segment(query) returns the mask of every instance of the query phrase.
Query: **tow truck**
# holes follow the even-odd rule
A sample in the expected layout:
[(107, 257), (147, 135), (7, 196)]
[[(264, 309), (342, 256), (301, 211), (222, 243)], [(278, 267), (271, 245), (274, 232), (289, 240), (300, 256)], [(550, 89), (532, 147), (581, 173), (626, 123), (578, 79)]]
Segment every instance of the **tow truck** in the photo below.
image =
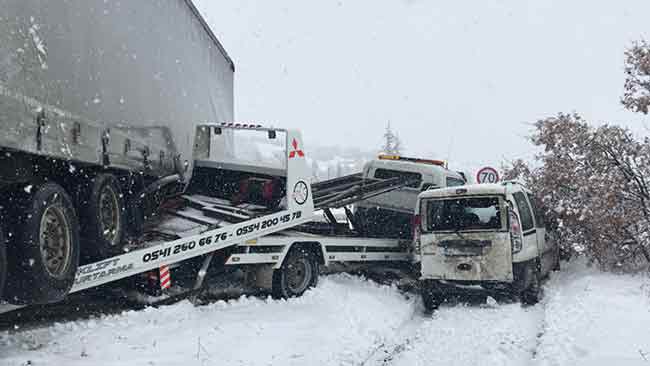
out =
[[(81, 266), (77, 270), (70, 294), (139, 275), (150, 279), (153, 274), (162, 292), (196, 291), (202, 288), (207, 274), (211, 269), (235, 266), (243, 269), (259, 288), (270, 290), (274, 297), (299, 296), (317, 283), (320, 266), (328, 266), (333, 263), (410, 262), (410, 239), (366, 237), (355, 228), (355, 218), (348, 205), (413, 184), (412, 179), (397, 177), (382, 179), (363, 177), (362, 172), (310, 185), (301, 136), (298, 131), (260, 127), (246, 124), (201, 124), (197, 127), (211, 146), (220, 146), (240, 134), (250, 136), (247, 141), (272, 141), (277, 150), (269, 149), (268, 161), (237, 159), (229, 152), (202, 147), (205, 159), (195, 159), (192, 181), (185, 193), (167, 202), (160, 215), (149, 224), (139, 238), (125, 247), (125, 253)], [(170, 274), (189, 263), (191, 258), (196, 277), (191, 287), (170, 289)], [(342, 209), (349, 219), (347, 223), (337, 221), (332, 209)], [(324, 223), (314, 219), (314, 210), (321, 210), (328, 221)], [(0, 313), (22, 307), (6, 304), (0, 307)]]

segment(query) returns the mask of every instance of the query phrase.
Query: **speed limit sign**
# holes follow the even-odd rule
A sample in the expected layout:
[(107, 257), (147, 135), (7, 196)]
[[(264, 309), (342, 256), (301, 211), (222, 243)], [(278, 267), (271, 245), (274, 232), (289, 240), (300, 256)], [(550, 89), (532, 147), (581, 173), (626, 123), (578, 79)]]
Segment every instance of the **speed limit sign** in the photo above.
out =
[(477, 174), (476, 179), (477, 183), (497, 183), (499, 180), (499, 176), (497, 170), (491, 167), (484, 167), (479, 170)]

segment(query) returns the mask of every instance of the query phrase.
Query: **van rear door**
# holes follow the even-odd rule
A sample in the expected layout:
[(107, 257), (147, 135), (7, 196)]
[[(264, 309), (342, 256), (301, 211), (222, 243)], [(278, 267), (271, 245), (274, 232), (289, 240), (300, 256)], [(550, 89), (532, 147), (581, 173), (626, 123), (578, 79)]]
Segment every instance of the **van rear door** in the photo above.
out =
[(511, 246), (508, 225), (507, 207), (503, 196), (493, 195), (483, 195), (481, 196), (462, 196), (426, 199), (422, 199), (420, 214), (422, 218), (421, 251), (421, 263), (422, 279), (428, 279), (470, 281), (503, 281), (508, 282), (513, 280)]

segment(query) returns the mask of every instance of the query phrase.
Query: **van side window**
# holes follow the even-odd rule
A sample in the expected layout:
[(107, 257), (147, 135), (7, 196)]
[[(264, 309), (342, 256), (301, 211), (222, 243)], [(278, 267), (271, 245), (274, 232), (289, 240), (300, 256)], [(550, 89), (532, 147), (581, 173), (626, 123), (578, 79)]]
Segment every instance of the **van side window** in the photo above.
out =
[(544, 221), (543, 222), (544, 217), (537, 204), (536, 203), (535, 198), (530, 194), (526, 194), (528, 195), (528, 199), (532, 207), (533, 212), (535, 219), (536, 227), (539, 228), (545, 228)]
[(422, 182), (422, 176), (420, 173), (412, 172), (399, 171), (386, 169), (376, 169), (374, 174), (374, 178), (383, 179), (387, 179), (397, 177), (408, 179), (417, 179), (414, 183), (409, 184), (407, 187), (414, 188), (419, 188)]
[(524, 195), (522, 192), (514, 192), (513, 196), (516, 202), (519, 212), (522, 226), (522, 230), (525, 231), (532, 229), (534, 225), (533, 222), (533, 217), (530, 208)]
[(446, 180), (446, 185), (447, 187), (460, 186), (465, 185), (465, 182), (462, 180), (455, 178), (451, 177), (447, 177)]

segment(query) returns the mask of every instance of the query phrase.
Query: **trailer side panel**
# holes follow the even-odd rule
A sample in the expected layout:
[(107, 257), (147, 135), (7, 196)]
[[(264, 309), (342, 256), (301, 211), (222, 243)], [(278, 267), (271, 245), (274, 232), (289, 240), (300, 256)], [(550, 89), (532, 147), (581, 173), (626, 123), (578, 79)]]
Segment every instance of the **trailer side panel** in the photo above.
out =
[[(57, 1), (35, 0), (0, 0), (0, 128), (0, 147), (84, 162), (139, 169), (146, 166), (149, 173), (160, 176), (181, 170), (185, 161), (191, 163), (195, 123), (231, 121), (233, 117), (233, 63), (188, 0), (107, 2), (102, 0), (77, 0)], [(191, 174), (191, 166), (183, 173)]]

